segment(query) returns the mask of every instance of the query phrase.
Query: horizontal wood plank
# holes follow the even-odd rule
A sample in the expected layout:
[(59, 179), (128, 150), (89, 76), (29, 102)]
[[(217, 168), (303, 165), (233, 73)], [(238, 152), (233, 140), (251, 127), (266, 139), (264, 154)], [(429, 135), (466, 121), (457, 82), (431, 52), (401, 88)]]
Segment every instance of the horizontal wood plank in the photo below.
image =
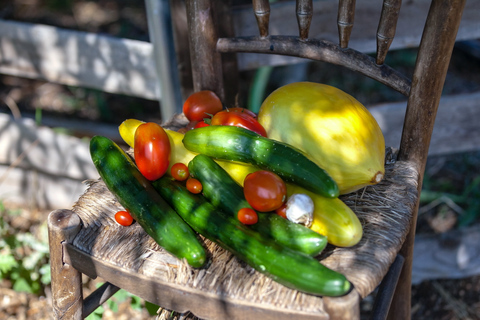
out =
[(153, 100), (161, 99), (153, 56), (153, 47), (150, 43), (133, 40), (116, 38), (103, 35), (69, 30), (43, 25), (0, 20), (0, 73), (16, 76), (43, 80), (67, 85), (92, 88), (107, 92), (140, 97)]

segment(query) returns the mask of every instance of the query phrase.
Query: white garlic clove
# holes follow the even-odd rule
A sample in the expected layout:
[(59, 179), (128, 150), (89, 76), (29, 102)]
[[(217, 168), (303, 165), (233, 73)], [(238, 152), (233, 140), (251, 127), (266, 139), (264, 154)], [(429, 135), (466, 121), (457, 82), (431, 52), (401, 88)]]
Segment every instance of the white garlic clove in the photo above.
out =
[(286, 215), (287, 219), (295, 223), (302, 224), (308, 227), (310, 227), (313, 221), (313, 217), (314, 205), (313, 201), (308, 195), (304, 194), (292, 194), (288, 199), (286, 205)]

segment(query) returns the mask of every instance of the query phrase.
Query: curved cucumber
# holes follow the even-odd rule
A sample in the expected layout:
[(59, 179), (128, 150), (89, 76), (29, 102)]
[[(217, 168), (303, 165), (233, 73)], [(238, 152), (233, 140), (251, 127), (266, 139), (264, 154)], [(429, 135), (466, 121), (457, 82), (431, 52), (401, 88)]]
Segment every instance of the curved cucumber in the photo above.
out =
[(206, 261), (206, 253), (196, 234), (155, 190), (147, 179), (139, 172), (131, 158), (117, 145), (109, 139), (101, 136), (94, 136), (90, 142), (90, 151), (93, 162), (106, 185), (122, 205), (153, 239), (163, 248), (180, 259), (185, 258), (192, 267), (202, 267)]
[[(226, 171), (211, 158), (203, 154), (199, 154), (192, 159), (188, 165), (190, 174), (201, 181), (203, 188), (203, 195), (215, 206), (234, 217), (241, 208), (252, 208), (245, 199), (242, 187), (235, 182)], [(249, 228), (273, 239), (278, 243), (285, 246), (308, 255), (315, 256), (322, 252), (327, 244), (327, 238), (320, 234), (302, 225), (294, 223), (273, 213), (258, 213), (259, 221), (255, 224), (249, 226)]]
[(181, 184), (167, 177), (163, 177), (152, 184), (160, 194), (194, 230), (228, 250), (258, 271), (267, 275), (276, 281), (288, 287), (314, 295), (329, 296), (340, 296), (346, 294), (351, 289), (351, 284), (343, 275), (324, 266), (312, 257), (299, 253), (277, 244), (272, 240), (248, 228), (236, 219), (216, 208), (200, 194), (192, 194)]
[(263, 137), (247, 129), (233, 126), (209, 126), (188, 131), (183, 138), (183, 144), (188, 150), (210, 156), (217, 159), (231, 160), (250, 163), (261, 168), (275, 172), (286, 181), (291, 182), (328, 198), (336, 198), (340, 194), (337, 184), (326, 172), (297, 149), (285, 143)]

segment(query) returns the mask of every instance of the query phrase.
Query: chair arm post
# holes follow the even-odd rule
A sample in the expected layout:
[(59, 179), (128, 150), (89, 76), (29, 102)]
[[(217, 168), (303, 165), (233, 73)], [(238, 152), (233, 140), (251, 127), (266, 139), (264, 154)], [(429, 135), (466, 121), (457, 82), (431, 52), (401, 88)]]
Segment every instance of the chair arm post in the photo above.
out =
[(71, 242), (81, 227), (81, 220), (75, 213), (69, 210), (55, 210), (48, 215), (48, 228), (50, 255), (51, 273), (52, 302), (54, 319), (67, 319), (78, 320), (83, 319), (82, 313), (83, 305), (83, 295), (82, 288), (81, 273), (63, 261), (63, 251), (62, 242)]

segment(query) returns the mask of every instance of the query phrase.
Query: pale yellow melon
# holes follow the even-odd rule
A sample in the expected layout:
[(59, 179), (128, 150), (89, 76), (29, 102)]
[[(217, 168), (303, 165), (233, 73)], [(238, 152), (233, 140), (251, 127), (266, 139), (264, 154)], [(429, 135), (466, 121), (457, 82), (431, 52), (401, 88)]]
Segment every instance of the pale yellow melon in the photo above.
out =
[(375, 184), (383, 180), (384, 172), (385, 142), (381, 129), (373, 116), (363, 105), (350, 95), (339, 89), (328, 85), (308, 82), (298, 82), (283, 86), (271, 93), (263, 103), (259, 111), (258, 120), (265, 128), (269, 138), (285, 142), (301, 150), (328, 173), (337, 182), (341, 194), (349, 193), (367, 185)]

